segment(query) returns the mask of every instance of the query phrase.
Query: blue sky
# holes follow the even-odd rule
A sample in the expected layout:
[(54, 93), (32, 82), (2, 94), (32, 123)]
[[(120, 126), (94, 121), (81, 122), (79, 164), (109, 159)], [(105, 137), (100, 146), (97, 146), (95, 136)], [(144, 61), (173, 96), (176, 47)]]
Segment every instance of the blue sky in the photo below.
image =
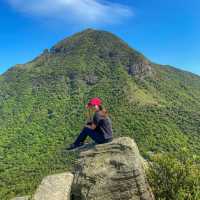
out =
[(141, 52), (151, 60), (160, 64), (168, 64), (200, 75), (200, 1), (198, 0), (135, 0), (114, 0), (112, 1), (106, 0), (15, 0), (1, 0), (0, 5), (0, 73), (4, 72), (10, 67), (16, 64), (25, 63), (40, 54), (45, 48), (49, 48), (62, 39), (76, 32), (89, 28), (101, 29), (113, 32), (122, 38), (133, 47)]

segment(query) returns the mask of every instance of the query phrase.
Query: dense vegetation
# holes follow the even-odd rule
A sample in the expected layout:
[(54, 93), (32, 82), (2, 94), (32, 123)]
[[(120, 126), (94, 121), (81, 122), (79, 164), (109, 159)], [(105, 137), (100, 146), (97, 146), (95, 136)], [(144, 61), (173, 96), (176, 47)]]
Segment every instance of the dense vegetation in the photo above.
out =
[(188, 152), (186, 148), (185, 148), (173, 154), (166, 153), (164, 154), (157, 154), (152, 157), (151, 162), (151, 166), (148, 172), (149, 177), (149, 181), (153, 190), (155, 196), (157, 200), (200, 200), (200, 171), (199, 160), (196, 156), (192, 156)]
[(183, 147), (187, 148), (191, 155), (200, 155), (200, 100), (200, 77), (168, 66), (161, 66), (150, 62), (143, 55), (132, 49), (126, 44), (115, 36), (107, 32), (87, 30), (62, 41), (49, 50), (45, 50), (42, 55), (31, 62), (24, 65), (18, 65), (12, 68), (0, 77), (0, 196), (1, 200), (8, 199), (14, 196), (31, 193), (45, 175), (56, 172), (66, 170), (71, 167), (75, 157), (64, 150), (67, 145), (71, 143), (82, 127), (87, 116), (84, 106), (89, 98), (96, 96), (101, 97), (109, 111), (113, 122), (115, 137), (124, 135), (134, 137), (144, 157), (149, 157), (150, 153), (168, 152), (172, 153)]

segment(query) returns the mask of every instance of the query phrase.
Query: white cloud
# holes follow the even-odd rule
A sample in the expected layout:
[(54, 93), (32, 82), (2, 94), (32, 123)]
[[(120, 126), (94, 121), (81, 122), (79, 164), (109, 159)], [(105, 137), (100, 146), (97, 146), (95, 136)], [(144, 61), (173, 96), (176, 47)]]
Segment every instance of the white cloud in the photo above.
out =
[(133, 12), (130, 8), (123, 5), (122, 4), (112, 3), (107, 0), (7, 0), (10, 5), (14, 8), (21, 12), (32, 15), (42, 17), (46, 17), (54, 19), (59, 19), (64, 20), (69, 22), (74, 21), (84, 23), (117, 23), (126, 18), (133, 16)]

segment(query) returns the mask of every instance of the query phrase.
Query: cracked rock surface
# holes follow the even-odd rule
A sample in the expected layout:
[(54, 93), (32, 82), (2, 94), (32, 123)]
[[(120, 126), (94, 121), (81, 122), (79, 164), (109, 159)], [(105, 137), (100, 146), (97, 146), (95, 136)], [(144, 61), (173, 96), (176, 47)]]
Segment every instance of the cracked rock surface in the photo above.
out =
[(138, 148), (135, 142), (131, 139), (127, 137), (123, 137), (121, 138), (115, 139), (110, 143), (98, 145), (91, 147), (91, 146), (80, 149), (80, 153), (79, 158), (74, 170), (74, 175), (75, 175), (72, 188), (72, 200), (140, 200), (154, 200), (154, 198), (148, 183), (146, 179), (144, 167), (145, 164), (143, 159), (140, 155)]

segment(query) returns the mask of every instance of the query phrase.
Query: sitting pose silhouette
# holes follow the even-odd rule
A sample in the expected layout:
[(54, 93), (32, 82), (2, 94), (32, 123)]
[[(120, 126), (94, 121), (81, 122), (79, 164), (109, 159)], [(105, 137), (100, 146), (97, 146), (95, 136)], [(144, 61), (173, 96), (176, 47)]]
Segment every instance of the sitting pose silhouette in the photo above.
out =
[(101, 99), (100, 99), (96, 97), (96, 98), (91, 99), (87, 105), (86, 104), (86, 109), (89, 109), (89, 113), (91, 113), (91, 109), (94, 113), (94, 115), (89, 119), (77, 138), (74, 143), (69, 146), (68, 150), (74, 149), (83, 145), (85, 140), (88, 136), (96, 143), (99, 144), (106, 143), (112, 141), (113, 135), (112, 127), (112, 123), (107, 111), (107, 110), (102, 107), (102, 103)]

